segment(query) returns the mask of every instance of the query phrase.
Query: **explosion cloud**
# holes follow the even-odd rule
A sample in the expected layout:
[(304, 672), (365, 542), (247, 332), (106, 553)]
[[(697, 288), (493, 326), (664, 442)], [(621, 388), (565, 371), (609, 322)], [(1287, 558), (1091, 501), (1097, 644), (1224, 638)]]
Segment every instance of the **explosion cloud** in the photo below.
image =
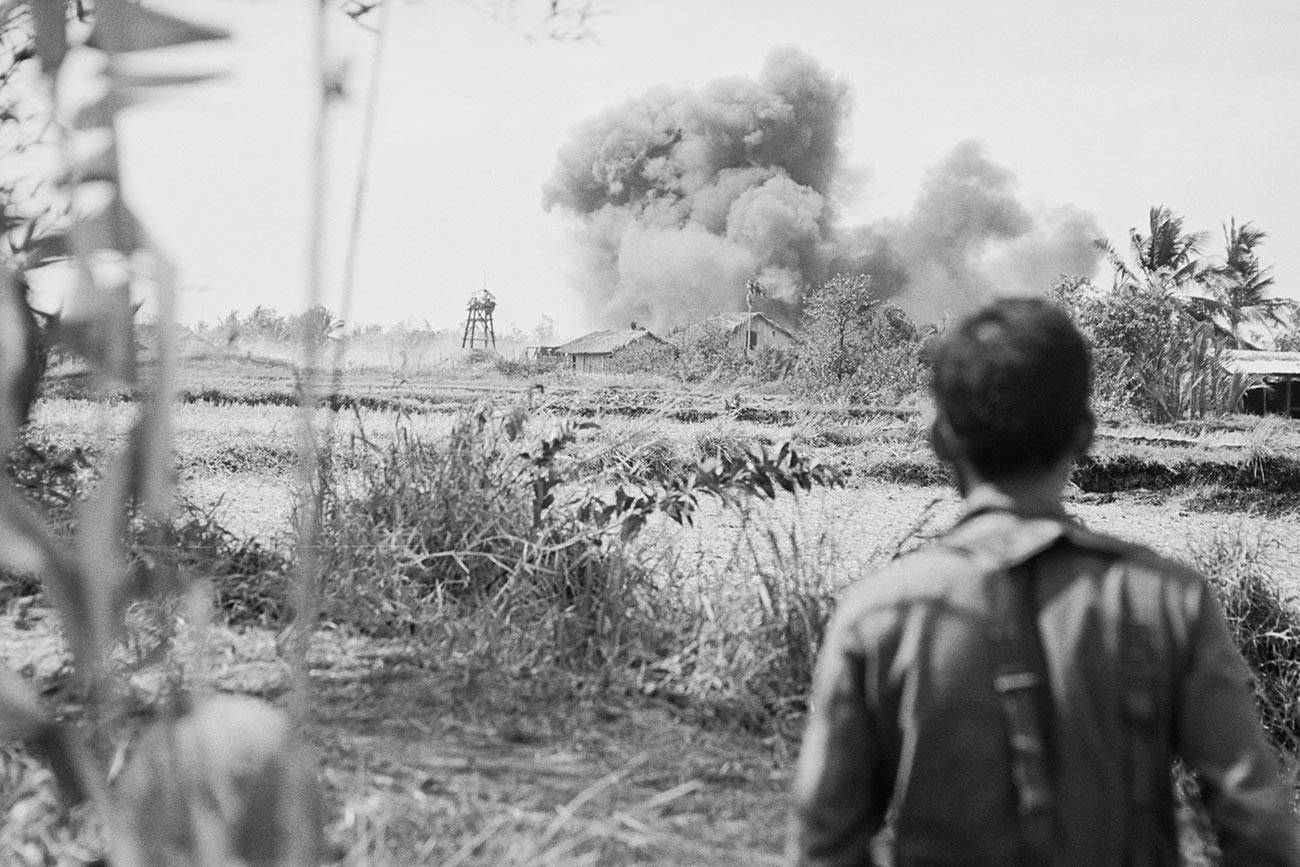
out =
[(976, 141), (964, 141), (930, 173), (912, 210), (902, 218), (851, 228), (838, 225), (834, 186), (841, 172), (838, 140), (849, 109), (848, 87), (799, 50), (774, 48), (756, 81), (740, 78), (719, 79), (698, 89), (660, 88), (580, 123), (559, 153), (557, 169), (544, 188), (544, 206), (577, 216), (578, 280), (593, 319), (612, 326), (636, 319), (661, 328), (744, 306), (746, 280), (757, 277), (773, 303), (796, 309), (803, 290), (839, 271), (871, 274), (876, 288), (922, 319), (959, 311), (998, 291), (1044, 288), (1060, 270), (1090, 274), (1097, 258), (1090, 241), (1100, 233), (1089, 214), (1069, 209), (1034, 215), (1015, 197), (1013, 174), (990, 161)]
[[(918, 321), (934, 321), (949, 313), (960, 313), (996, 295), (1043, 293), (1061, 273), (1091, 276), (1100, 256), (1092, 241), (1103, 233), (1092, 215), (1069, 207), (1031, 212), (1016, 196), (1014, 174), (989, 160), (978, 141), (964, 140), (928, 175), (914, 205), (905, 220), (885, 223), (876, 228), (896, 258), (894, 266), (902, 276), (884, 287), (900, 293), (897, 301)], [(870, 264), (862, 272), (874, 273)]]

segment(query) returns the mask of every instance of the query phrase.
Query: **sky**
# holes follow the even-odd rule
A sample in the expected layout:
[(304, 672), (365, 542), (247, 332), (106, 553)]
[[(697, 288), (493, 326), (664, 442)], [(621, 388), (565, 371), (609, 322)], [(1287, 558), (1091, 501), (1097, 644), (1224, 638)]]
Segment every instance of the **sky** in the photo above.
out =
[[(1093, 0), (1087, 3), (837, 0), (598, 0), (590, 38), (574, 42), (531, 37), (534, 0), (520, 0), (516, 17), (501, 17), (468, 0), (405, 0), (394, 5), (383, 62), (355, 291), (345, 318), (352, 323), (426, 321), (435, 327), (459, 327), (468, 295), (485, 284), (497, 296), (497, 330), (532, 329), (547, 315), (565, 337), (605, 323), (581, 255), (584, 219), (560, 208), (543, 209), (543, 190), (572, 131), (591, 117), (665, 84), (686, 94), (726, 76), (758, 77), (772, 49), (792, 45), (847, 88), (833, 198), (836, 220), (846, 225), (906, 223), (938, 167), (965, 141), (1005, 173), (1000, 181), (1027, 214), (1046, 214), (1065, 207), (1091, 215), (1103, 235), (1121, 246), (1153, 205), (1167, 205), (1208, 236), (1208, 252), (1220, 249), (1223, 222), (1249, 220), (1269, 232), (1259, 254), (1274, 270), (1279, 295), (1300, 298), (1300, 51), (1300, 5), (1291, 0)], [(287, 312), (305, 305), (312, 104), (310, 3), (281, 0), (186, 0), (184, 14), (231, 28), (236, 38), (228, 48), (183, 49), (229, 72), (222, 80), (125, 111), (120, 127), (126, 199), (180, 269), (182, 320), (194, 321), (266, 304)], [(337, 14), (331, 28), (331, 55), (343, 65), (349, 96), (334, 112), (329, 130), (326, 304), (338, 310), (343, 243), (358, 163), (358, 131), (375, 36)]]

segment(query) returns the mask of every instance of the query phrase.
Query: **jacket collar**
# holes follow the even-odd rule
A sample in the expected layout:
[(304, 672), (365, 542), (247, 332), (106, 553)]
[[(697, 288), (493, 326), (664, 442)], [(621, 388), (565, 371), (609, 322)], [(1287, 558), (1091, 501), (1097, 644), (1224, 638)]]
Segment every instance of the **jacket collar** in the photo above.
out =
[(1081, 529), (1065, 512), (1061, 504), (1033, 504), (1018, 502), (994, 491), (968, 498), (966, 512), (953, 529), (943, 537), (943, 544), (978, 559), (992, 568), (1007, 568), (1023, 563), (1056, 544), (1060, 539)]
[(983, 486), (977, 488), (966, 497), (963, 522), (984, 513), (995, 512), (1010, 513), (1027, 518), (1044, 517), (1068, 521), (1068, 517), (1059, 498), (1048, 501), (1032, 501), (1020, 500), (992, 487)]

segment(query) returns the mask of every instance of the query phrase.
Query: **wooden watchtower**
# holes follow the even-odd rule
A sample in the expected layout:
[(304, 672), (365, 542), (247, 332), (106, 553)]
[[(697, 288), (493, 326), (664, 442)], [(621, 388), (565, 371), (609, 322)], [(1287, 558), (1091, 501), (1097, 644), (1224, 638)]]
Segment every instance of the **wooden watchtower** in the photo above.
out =
[(467, 315), (462, 342), (462, 348), (474, 348), (478, 346), (495, 349), (495, 336), (493, 314), (496, 304), (494, 296), (486, 288), (471, 295), (467, 307)]

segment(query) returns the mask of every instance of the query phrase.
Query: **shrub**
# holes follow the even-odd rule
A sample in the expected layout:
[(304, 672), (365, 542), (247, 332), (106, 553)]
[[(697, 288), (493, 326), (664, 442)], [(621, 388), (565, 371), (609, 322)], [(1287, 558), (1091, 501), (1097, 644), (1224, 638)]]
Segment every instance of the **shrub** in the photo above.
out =
[[(127, 514), (129, 583), (138, 589), (152, 581), (174, 586), (177, 574), (211, 583), (217, 608), (230, 623), (281, 624), (288, 614), (288, 560), (281, 554), (255, 540), (240, 537), (223, 526), (216, 517), (216, 507), (201, 508), (183, 500), (177, 503), (176, 517), (161, 523), (143, 517), (133, 503)], [(76, 512), (98, 480), (89, 455), (83, 447), (65, 447), (44, 439), (28, 439), (16, 450), (10, 461), (10, 473), (31, 502), (39, 506), (60, 534), (71, 534)], [(0, 605), (18, 596), (36, 595), (42, 591), (41, 580), (30, 574), (11, 575), (0, 570)], [(155, 587), (166, 597), (175, 587)]]
[(723, 327), (707, 321), (673, 332), (669, 346), (646, 341), (615, 354), (612, 367), (618, 373), (652, 373), (668, 376), (683, 383), (696, 383), (716, 379), (731, 381), (743, 379), (755, 382), (775, 382), (787, 377), (793, 369), (795, 355), (790, 351), (767, 347), (746, 352), (732, 343), (732, 334)]
[(1095, 391), (1103, 405), (1131, 406), (1153, 421), (1166, 421), (1231, 410), (1240, 398), (1239, 385), (1219, 366), (1219, 354), (1228, 343), (1212, 324), (1192, 314), (1181, 298), (1133, 286), (1120, 286), (1107, 291), (1098, 290), (1084, 278), (1063, 278), (1053, 289), (1053, 296), (1070, 314), (1093, 347), (1095, 363)]
[(793, 373), (797, 364), (797, 353), (792, 349), (781, 349), (773, 347), (762, 347), (748, 356), (748, 361), (741, 373), (760, 383), (778, 382), (789, 378)]
[(925, 381), (925, 366), (921, 360), (922, 340), (918, 329), (900, 308), (874, 296), (869, 277), (838, 275), (827, 282), (809, 291), (805, 300), (805, 327), (798, 351), (798, 375), (811, 393), (818, 398), (856, 402), (896, 402), (922, 388)]
[[(45, 440), (26, 439), (8, 459), (8, 474), (24, 492), (27, 500), (38, 505), (46, 518), (62, 533), (68, 533), (72, 525), (74, 507), (83, 497), (86, 484), (91, 477), (88, 454), (79, 447), (66, 448)], [(42, 583), (39, 576), (31, 573), (11, 573), (0, 567), (0, 607), (15, 598), (36, 595), (41, 591)], [(0, 479), (0, 483), (8, 484), (7, 480)]]
[(1266, 417), (1258, 420), (1246, 431), (1243, 464), (1253, 477), (1263, 481), (1267, 472), (1267, 468), (1279, 461), (1290, 457), (1294, 442), (1291, 436), (1291, 425), (1289, 421), (1278, 417)]
[(1194, 564), (1207, 576), (1221, 603), (1233, 636), (1253, 672), (1256, 696), (1263, 718), (1263, 726), (1282, 755), (1293, 761), (1300, 749), (1300, 615), (1292, 606), (1287, 594), (1273, 576), (1266, 557), (1268, 545), (1260, 535), (1249, 535), (1243, 527), (1233, 532), (1222, 532), (1211, 537), (1192, 553)]
[(747, 444), (733, 431), (725, 425), (714, 422), (699, 425), (694, 432), (695, 454), (690, 462), (692, 464), (710, 459), (733, 460), (745, 456)]
[(830, 392), (829, 396), (845, 399), (853, 403), (873, 403), (894, 405), (923, 390), (927, 381), (926, 369), (919, 359), (919, 345), (913, 342), (895, 344), (883, 343), (875, 346), (866, 354), (861, 365), (852, 376)]
[[(739, 509), (740, 533), (729, 550), (701, 550), (696, 560), (673, 551), (656, 599), (656, 614), (670, 639), (658, 654), (637, 667), (640, 690), (677, 700), (702, 714), (756, 731), (777, 731), (795, 737), (801, 726), (813, 668), (838, 585), (852, 578), (852, 563), (845, 563), (828, 533), (797, 517), (778, 527), (769, 514), (752, 521), (760, 506)], [(838, 579), (833, 586), (827, 577), (834, 575)]]
[[(376, 630), (410, 626), (419, 620), (418, 610), (435, 599), (453, 600), (489, 596), (523, 557), (532, 516), (526, 496), (515, 483), (522, 468), (517, 460), (523, 421), (519, 414), (496, 414), (487, 404), (458, 418), (445, 444), (427, 443), (400, 421), (391, 442), (382, 448), (357, 439), (352, 455), (323, 452), (319, 476), (324, 574), (333, 576), (325, 588), (328, 615)], [(342, 457), (358, 465), (354, 478), (348, 477)]]
[(288, 621), (290, 612), (290, 561), (285, 555), (253, 539), (238, 537), (216, 519), (216, 507), (201, 508), (181, 501), (178, 516), (157, 535), (144, 530), (140, 533), (134, 551), (137, 563), (156, 571), (169, 559), (168, 566), (198, 580), (207, 581), (212, 589), (214, 606), (228, 623), (235, 625), (279, 626)]
[(740, 374), (747, 364), (748, 356), (743, 350), (731, 345), (731, 334), (726, 330), (706, 321), (677, 331), (672, 336), (672, 341), (677, 350), (672, 369), (675, 377), (684, 382), (695, 383), (715, 378), (733, 379)]
[(497, 356), (493, 362), (493, 369), (504, 376), (510, 378), (521, 378), (531, 376), (536, 372), (534, 364), (525, 360), (513, 359)]
[(678, 351), (672, 346), (650, 340), (642, 340), (612, 356), (612, 371), (619, 373), (655, 373), (660, 374), (675, 369)]
[(642, 435), (628, 437), (607, 446), (593, 459), (598, 469), (608, 472), (610, 479), (618, 482), (640, 482), (653, 477), (667, 475), (682, 470), (688, 461), (676, 442), (670, 439), (647, 433)]
[(459, 418), (445, 444), (426, 443), (402, 425), (389, 445), (380, 450), (362, 439), (353, 474), (339, 472), (342, 461), (331, 455), (321, 467), (320, 492), (328, 616), (376, 633), (418, 633), (449, 614), (494, 611), (516, 623), (544, 624), (559, 653), (604, 660), (616, 657), (626, 645), (658, 646), (664, 638), (655, 582), (646, 565), (627, 546), (657, 513), (677, 523), (692, 523), (702, 496), (733, 503), (750, 496), (766, 497), (838, 481), (833, 471), (804, 460), (788, 443), (777, 450), (732, 447), (678, 470), (650, 468), (637, 484), (620, 483), (608, 462), (589, 454), (572, 454), (586, 425), (561, 423), (538, 436), (527, 413), (519, 409), (500, 411), (485, 403)]

